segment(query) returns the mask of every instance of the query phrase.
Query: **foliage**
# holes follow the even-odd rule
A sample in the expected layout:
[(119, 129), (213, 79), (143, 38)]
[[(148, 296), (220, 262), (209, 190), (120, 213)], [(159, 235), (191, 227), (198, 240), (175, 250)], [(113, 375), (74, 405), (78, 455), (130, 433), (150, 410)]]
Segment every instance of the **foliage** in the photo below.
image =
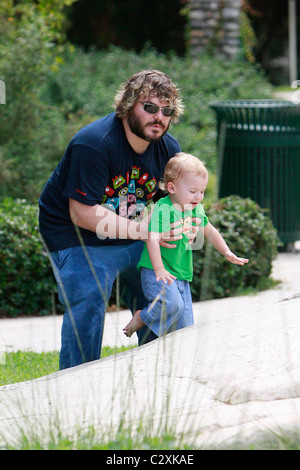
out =
[[(25, 195), (29, 199), (35, 196), (34, 188), (37, 181), (50, 171), (52, 146), (51, 140), (59, 121), (56, 110), (48, 108), (42, 103), (40, 93), (41, 87), (46, 80), (49, 67), (58, 60), (63, 46), (54, 46), (54, 41), (58, 41), (58, 36), (55, 31), (61, 20), (60, 13), (51, 9), (56, 4), (58, 0), (31, 2), (25, 0), (17, 3), (9, 0), (5, 0), (0, 7), (0, 79), (4, 81), (6, 86), (6, 105), (0, 108), (0, 174), (1, 196), (10, 195), (16, 197)], [(72, 0), (65, 0), (59, 4), (68, 3)]]
[(241, 11), (240, 18), (241, 25), (240, 30), (243, 49), (245, 56), (250, 63), (255, 63), (255, 57), (253, 51), (257, 44), (257, 40), (249, 18), (245, 11)]
[[(229, 63), (223, 59), (203, 55), (197, 60), (177, 57), (174, 53), (166, 56), (146, 48), (138, 54), (113, 47), (106, 51), (92, 50), (86, 53), (67, 44), (62, 45), (55, 31), (59, 28), (62, 12), (57, 6), (57, 0), (31, 2), (24, 0), (15, 4), (7, 0), (0, 8), (0, 78), (6, 85), (6, 104), (0, 108), (0, 199), (6, 196), (36, 201), (47, 179), (61, 157), (69, 140), (78, 129), (93, 120), (111, 111), (114, 96), (121, 83), (138, 70), (145, 68), (156, 68), (166, 71), (180, 87), (186, 110), (181, 122), (171, 129), (185, 150), (198, 155), (207, 162), (211, 170), (215, 167), (215, 117), (208, 104), (212, 100), (220, 99), (262, 97), (269, 96), (270, 87), (257, 68), (242, 61)], [(72, 0), (64, 0), (63, 4), (68, 4)]]
[(48, 374), (55, 372), (59, 370), (59, 354), (55, 351), (39, 353), (31, 351), (16, 351), (16, 352), (5, 353), (5, 363), (0, 365), (0, 386), (35, 379)]
[(185, 151), (196, 154), (205, 160), (210, 169), (214, 171), (216, 158), (215, 143), (215, 116), (209, 105), (210, 101), (219, 99), (256, 98), (269, 97), (271, 88), (257, 67), (242, 60), (228, 61), (221, 57), (202, 55), (196, 60), (188, 57), (179, 57), (172, 53), (164, 55), (146, 46), (139, 54), (112, 46), (106, 51), (91, 50), (87, 53), (64, 42), (63, 25), (67, 8), (76, 0), (18, 0), (3, 0), (0, 7), (0, 79), (6, 84), (6, 104), (0, 107), (0, 199), (6, 196), (36, 201), (47, 179), (61, 157), (69, 140), (78, 129), (93, 120), (111, 111), (114, 96), (121, 83), (138, 70), (145, 68), (161, 69), (168, 73), (180, 88), (185, 105), (185, 113), (180, 123), (171, 129)]
[(15, 1), (11, 0), (2, 0), (0, 7), (0, 14), (3, 20), (3, 24), (2, 26), (5, 30), (9, 28), (17, 34), (19, 21), (29, 24), (35, 19), (43, 21), (52, 39), (61, 42), (65, 40), (64, 29), (64, 25), (66, 21), (65, 14), (65, 8), (70, 6), (78, 0), (19, 0)]
[(43, 251), (38, 227), (37, 206), (28, 204), (25, 200), (4, 199), (0, 206), (0, 260), (1, 264), (0, 281), (0, 316), (38, 315), (45, 315), (51, 313), (53, 306), (56, 285), (48, 258)]
[(232, 196), (221, 199), (210, 207), (207, 211), (210, 222), (219, 230), (229, 247), (239, 256), (249, 259), (249, 263), (241, 267), (230, 263), (208, 243), (202, 251), (194, 251), (194, 277), (191, 287), (194, 301), (205, 300), (215, 298), (227, 297), (241, 293), (244, 289), (260, 287), (271, 274), (272, 262), (277, 254), (277, 249), (280, 243), (276, 231), (265, 209), (260, 208), (254, 201), (236, 196)]
[(88, 121), (111, 112), (114, 96), (120, 84), (138, 70), (152, 68), (165, 71), (174, 81), (180, 89), (185, 106), (185, 112), (178, 125), (172, 127), (171, 131), (185, 150), (200, 156), (206, 160), (212, 169), (215, 163), (215, 117), (213, 112), (209, 107), (210, 101), (221, 99), (256, 98), (269, 96), (271, 87), (257, 68), (243, 61), (229, 62), (219, 57), (215, 58), (204, 54), (197, 60), (190, 58), (181, 58), (173, 54), (167, 56), (159, 54), (154, 49), (145, 49), (138, 55), (131, 51), (126, 51), (112, 46), (108, 51), (91, 51), (87, 54), (79, 50), (72, 53), (66, 51), (63, 65), (56, 73), (50, 72), (47, 85), (44, 89), (43, 101), (60, 108), (69, 121), (79, 119), (81, 124), (83, 118)]

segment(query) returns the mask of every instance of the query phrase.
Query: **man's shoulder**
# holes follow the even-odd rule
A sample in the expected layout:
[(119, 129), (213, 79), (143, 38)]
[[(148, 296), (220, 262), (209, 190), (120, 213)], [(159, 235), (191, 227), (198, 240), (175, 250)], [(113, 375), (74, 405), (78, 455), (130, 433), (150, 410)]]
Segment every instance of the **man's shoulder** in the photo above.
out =
[(113, 113), (98, 119), (86, 125), (76, 133), (71, 141), (72, 145), (82, 145), (92, 147), (97, 149), (101, 143), (111, 135), (116, 136), (121, 130), (121, 125), (120, 120), (116, 117), (114, 111)]
[(163, 142), (168, 146), (175, 147), (176, 149), (180, 149), (179, 143), (178, 142), (174, 136), (168, 132), (162, 137), (161, 142)]

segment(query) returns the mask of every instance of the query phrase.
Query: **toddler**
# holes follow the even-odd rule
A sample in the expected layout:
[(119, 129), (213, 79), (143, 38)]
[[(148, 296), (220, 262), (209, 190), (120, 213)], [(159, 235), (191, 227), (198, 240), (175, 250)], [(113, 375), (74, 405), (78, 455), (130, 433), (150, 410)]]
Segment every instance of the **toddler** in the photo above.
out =
[[(192, 255), (193, 247), (201, 248), (201, 234), (231, 263), (241, 265), (248, 263), (248, 259), (237, 257), (230, 249), (219, 232), (210, 223), (201, 204), (208, 181), (208, 173), (203, 163), (195, 156), (181, 152), (170, 159), (166, 166), (163, 180), (160, 184), (161, 189), (167, 191), (168, 195), (157, 202), (154, 208), (149, 225), (148, 239), (145, 245), (137, 267), (141, 270), (141, 278), (144, 295), (149, 302), (148, 306), (142, 310), (137, 310), (130, 321), (123, 330), (128, 337), (146, 325), (158, 336), (194, 324), (190, 284), (193, 274), (193, 264)], [(182, 239), (172, 242), (174, 248), (159, 246), (163, 233), (171, 230), (171, 225), (177, 222), (183, 226)], [(191, 232), (200, 229), (194, 241), (191, 236)]]

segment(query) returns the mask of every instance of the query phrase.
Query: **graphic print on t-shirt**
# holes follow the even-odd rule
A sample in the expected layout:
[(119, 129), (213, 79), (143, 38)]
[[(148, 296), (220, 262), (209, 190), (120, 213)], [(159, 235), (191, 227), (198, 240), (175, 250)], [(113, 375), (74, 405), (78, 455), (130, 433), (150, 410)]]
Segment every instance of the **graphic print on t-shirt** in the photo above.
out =
[(153, 177), (149, 177), (148, 173), (140, 174), (140, 167), (136, 166), (133, 166), (131, 172), (129, 170), (126, 175), (119, 174), (113, 177), (110, 185), (106, 186), (105, 193), (102, 198), (101, 204), (105, 204), (110, 209), (115, 211), (121, 216), (132, 219), (138, 219), (141, 215), (145, 207), (151, 203), (153, 198), (156, 193), (157, 180)]

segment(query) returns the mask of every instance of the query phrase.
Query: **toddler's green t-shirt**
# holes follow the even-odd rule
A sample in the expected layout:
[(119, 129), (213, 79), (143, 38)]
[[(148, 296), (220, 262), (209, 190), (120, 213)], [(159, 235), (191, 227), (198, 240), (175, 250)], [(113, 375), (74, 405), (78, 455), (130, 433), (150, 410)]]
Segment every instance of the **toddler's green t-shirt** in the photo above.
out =
[[(175, 208), (169, 196), (166, 196), (158, 201), (155, 206), (152, 214), (148, 230), (150, 232), (161, 233), (169, 231), (172, 223), (180, 221), (184, 228), (191, 225), (191, 219), (196, 217), (201, 219), (200, 228), (205, 226), (209, 223), (203, 207), (200, 203), (192, 210), (182, 212)], [(191, 246), (188, 242), (189, 240), (184, 231), (182, 239), (170, 243), (176, 244), (177, 248), (172, 248), (160, 247), (162, 259), (165, 269), (180, 280), (184, 280), (191, 281), (193, 276), (193, 269), (192, 250)], [(140, 269), (143, 267), (153, 269), (146, 244), (145, 244), (137, 268)]]

